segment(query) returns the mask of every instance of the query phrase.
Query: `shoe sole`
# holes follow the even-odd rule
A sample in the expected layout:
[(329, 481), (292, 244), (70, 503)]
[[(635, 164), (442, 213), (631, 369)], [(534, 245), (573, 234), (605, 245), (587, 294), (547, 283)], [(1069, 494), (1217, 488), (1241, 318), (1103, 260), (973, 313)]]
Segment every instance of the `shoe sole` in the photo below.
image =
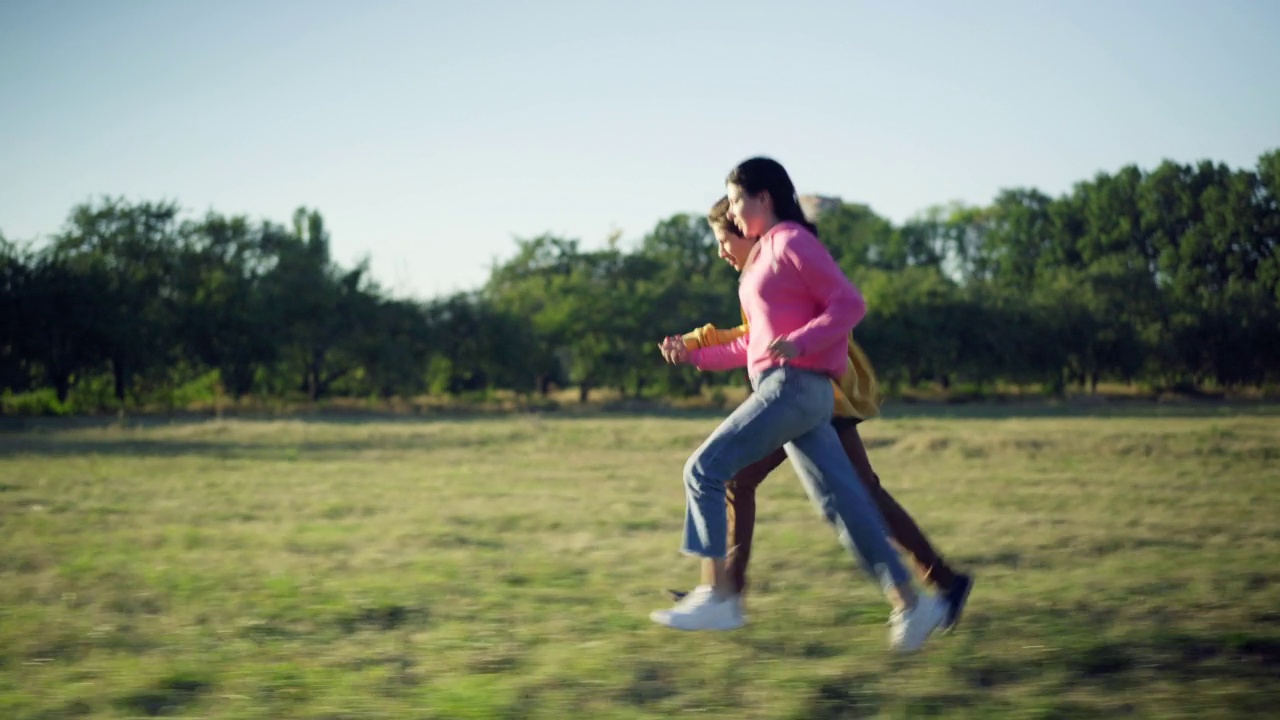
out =
[(669, 628), (688, 632), (707, 631), (729, 631), (739, 629), (745, 625), (745, 620), (739, 620), (735, 623), (730, 623), (713, 626), (692, 627), (684, 626), (672, 622), (670, 618), (660, 614), (663, 611), (659, 611), (650, 614), (650, 619), (655, 623)]
[(904, 655), (911, 654), (921, 651), (925, 646), (930, 638), (939, 633), (939, 628), (935, 627), (919, 644), (913, 647), (897, 646), (891, 646), (891, 650), (895, 653)]
[(896, 653), (903, 654), (911, 654), (920, 651), (928, 642), (930, 638), (941, 633), (946, 618), (945, 613), (942, 618), (921, 638), (920, 643), (910, 647), (901, 645), (895, 646), (891, 645), (890, 649)]
[(944, 619), (943, 625), (938, 629), (941, 634), (948, 634), (958, 625), (961, 618), (974, 584), (973, 576), (969, 576), (969, 582), (965, 590), (958, 600), (957, 609), (954, 615)]

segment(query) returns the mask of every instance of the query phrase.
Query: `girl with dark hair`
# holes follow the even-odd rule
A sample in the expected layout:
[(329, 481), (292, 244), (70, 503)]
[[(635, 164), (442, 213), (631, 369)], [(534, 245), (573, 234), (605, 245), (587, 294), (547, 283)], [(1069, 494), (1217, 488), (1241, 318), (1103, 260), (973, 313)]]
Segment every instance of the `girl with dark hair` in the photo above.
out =
[(731, 343), (689, 351), (687, 360), (704, 371), (747, 366), (754, 391), (691, 456), (685, 466), (686, 507), (683, 552), (703, 558), (703, 583), (670, 609), (651, 613), (653, 621), (684, 630), (724, 630), (742, 626), (739, 598), (726, 572), (726, 529), (725, 483), (736, 473), (783, 445), (812, 501), (837, 529), (841, 541), (881, 585), (894, 608), (890, 621), (890, 645), (897, 651), (915, 651), (947, 618), (946, 602), (931, 593), (919, 592), (886, 537), (883, 521), (860, 482), (830, 422), (834, 403), (831, 381), (840, 377), (847, 368), (847, 337), (866, 312), (866, 303), (826, 251), (803, 216), (791, 181), (782, 165), (768, 158), (752, 158), (735, 167), (726, 180), (730, 216), (743, 238), (758, 238), (747, 253), (740, 276), (739, 296), (748, 326), (747, 333)]
[[(847, 344), (848, 365), (840, 378), (832, 381), (834, 406), (831, 422), (860, 482), (864, 486), (882, 515), (893, 542), (908, 555), (921, 580), (935, 587), (947, 600), (947, 616), (942, 629), (949, 630), (957, 623), (967, 601), (973, 582), (971, 576), (955, 571), (937, 551), (912, 517), (882, 485), (872, 466), (858, 428), (858, 424), (879, 414), (881, 397), (874, 368), (862, 348), (850, 337)], [(742, 601), (747, 585), (747, 568), (751, 557), (756, 513), (756, 492), (759, 485), (788, 458), (780, 446), (763, 458), (738, 471), (725, 485), (728, 535), (727, 542), (726, 572), (739, 602), (738, 613), (743, 613)], [(740, 272), (753, 243), (741, 235), (730, 218), (728, 197), (723, 197), (708, 211), (707, 220), (717, 241), (719, 256)], [(673, 363), (685, 362), (690, 350), (729, 343), (746, 334), (748, 326), (744, 324), (725, 330), (709, 323), (683, 335), (666, 338), (661, 347), (664, 358)], [(672, 590), (670, 594), (676, 600), (682, 600), (688, 593)]]

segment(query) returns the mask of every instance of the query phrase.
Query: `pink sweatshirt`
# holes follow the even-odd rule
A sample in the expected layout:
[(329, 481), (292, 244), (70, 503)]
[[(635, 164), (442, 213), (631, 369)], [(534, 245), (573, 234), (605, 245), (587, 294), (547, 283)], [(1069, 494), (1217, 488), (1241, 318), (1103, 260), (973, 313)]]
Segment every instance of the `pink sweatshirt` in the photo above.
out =
[[(748, 323), (747, 334), (728, 344), (694, 349), (688, 354), (692, 364), (703, 370), (725, 370), (746, 366), (753, 377), (765, 370), (783, 364), (823, 372), (834, 378), (842, 376), (848, 366), (847, 343), (851, 330), (866, 314), (866, 303), (859, 291), (846, 277), (826, 249), (814, 235), (797, 222), (781, 222), (759, 239), (753, 262), (740, 275), (739, 298)], [(769, 345), (779, 337), (796, 343), (800, 357), (785, 361), (773, 358), (768, 352)]]

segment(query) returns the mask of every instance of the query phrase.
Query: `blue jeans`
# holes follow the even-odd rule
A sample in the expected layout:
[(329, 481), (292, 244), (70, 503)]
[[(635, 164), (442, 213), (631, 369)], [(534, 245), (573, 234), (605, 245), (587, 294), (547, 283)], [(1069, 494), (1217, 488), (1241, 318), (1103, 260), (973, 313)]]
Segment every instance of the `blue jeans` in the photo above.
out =
[(723, 558), (726, 554), (727, 521), (724, 483), (743, 468), (783, 445), (812, 502), (836, 529), (842, 544), (855, 556), (861, 566), (887, 590), (910, 585), (910, 577), (887, 537), (884, 522), (871, 497), (860, 483), (830, 421), (834, 401), (831, 380), (823, 374), (787, 366), (770, 369), (751, 379), (755, 392), (726, 419), (690, 457), (684, 470), (687, 503), (682, 551), (704, 558)]

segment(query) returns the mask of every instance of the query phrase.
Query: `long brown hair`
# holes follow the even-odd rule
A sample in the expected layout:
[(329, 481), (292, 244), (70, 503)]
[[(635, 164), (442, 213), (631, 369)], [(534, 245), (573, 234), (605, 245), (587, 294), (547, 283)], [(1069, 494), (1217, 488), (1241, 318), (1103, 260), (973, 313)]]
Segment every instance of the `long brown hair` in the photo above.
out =
[(754, 157), (742, 162), (729, 173), (726, 182), (739, 186), (749, 195), (753, 196), (763, 192), (768, 192), (772, 200), (774, 215), (781, 221), (793, 221), (803, 226), (816, 236), (817, 228), (807, 220), (800, 206), (794, 185), (782, 165), (773, 159), (765, 157)]

